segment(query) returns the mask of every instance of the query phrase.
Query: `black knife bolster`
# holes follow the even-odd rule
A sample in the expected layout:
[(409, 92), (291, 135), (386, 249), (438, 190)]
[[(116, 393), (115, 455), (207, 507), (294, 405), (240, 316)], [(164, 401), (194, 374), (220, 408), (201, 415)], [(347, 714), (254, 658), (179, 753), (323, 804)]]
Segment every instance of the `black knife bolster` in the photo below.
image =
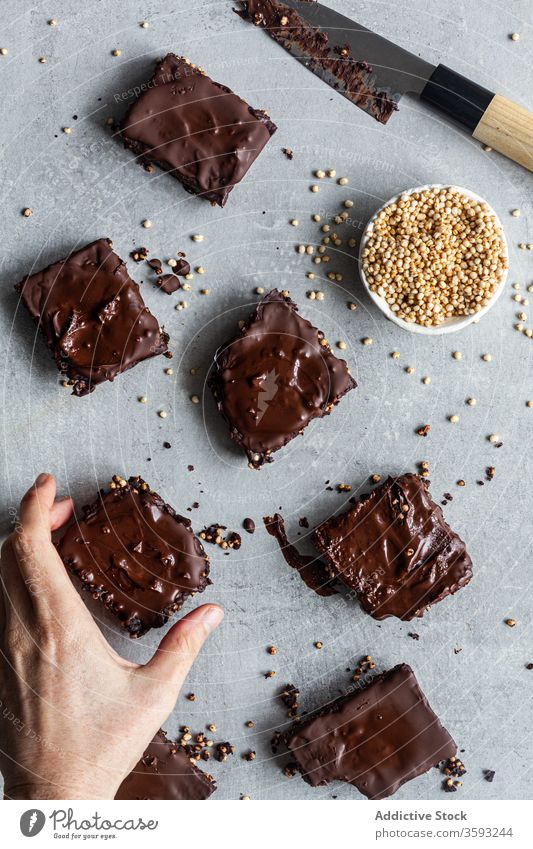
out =
[(427, 83), (420, 96), (422, 100), (432, 105), (466, 127), (473, 133), (493, 98), (495, 94), (444, 65), (438, 65)]

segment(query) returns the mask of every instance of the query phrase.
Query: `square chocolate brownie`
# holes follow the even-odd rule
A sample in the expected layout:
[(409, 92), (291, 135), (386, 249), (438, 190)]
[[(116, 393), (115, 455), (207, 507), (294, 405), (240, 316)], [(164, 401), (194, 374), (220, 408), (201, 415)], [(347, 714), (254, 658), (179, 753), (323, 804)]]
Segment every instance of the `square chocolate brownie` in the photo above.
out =
[(73, 253), (66, 259), (52, 264), (42, 271), (27, 277), (16, 286), (23, 304), (39, 327), (60, 371), (68, 377), (73, 387), (73, 394), (80, 396), (88, 394), (99, 384), (105, 381), (113, 381), (116, 376), (146, 359), (168, 351), (168, 336), (145, 305), (138, 286), (128, 275), (125, 263), (113, 252), (110, 239), (100, 239)]
[(393, 615), (405, 621), (423, 615), (430, 606), (467, 585), (472, 576), (472, 563), (463, 541), (445, 522), (441, 508), (432, 501), (427, 481), (415, 474), (405, 474), (395, 478), (390, 477), (370, 494), (360, 499), (353, 507), (316, 528), (312, 536), (314, 544), (328, 565), (331, 575), (355, 591), (364, 610), (379, 620)]
[(217, 788), (214, 778), (193, 764), (189, 755), (183, 748), (167, 739), (165, 733), (160, 729), (130, 774), (124, 779), (115, 796), (116, 800), (206, 800)]
[(253, 108), (224, 85), (213, 81), (199, 68), (184, 58), (169, 54), (157, 65), (153, 76), (129, 111), (121, 127), (121, 134), (126, 146), (144, 161), (154, 162), (177, 178), (189, 192), (199, 195), (223, 207), (232, 188), (241, 181), (277, 128), (265, 112)]
[(209, 560), (201, 544), (192, 531), (190, 520), (179, 515), (139, 477), (131, 477), (128, 481), (115, 475), (108, 491), (101, 490), (95, 502), (84, 508), (82, 518), (70, 527), (58, 544), (58, 551), (68, 569), (75, 574), (93, 597), (100, 600), (119, 620), (132, 637), (140, 637), (152, 628), (162, 627), (189, 596), (202, 591), (209, 585)]
[(298, 307), (289, 297), (274, 289), (260, 302), (238, 336), (224, 344), (215, 355), (214, 371), (209, 379), (219, 410), (229, 425), (231, 438), (246, 452), (251, 467), (258, 468), (273, 459), (272, 454), (300, 434), (312, 420), (328, 414), (344, 395), (357, 386), (345, 362), (334, 355), (322, 332), (298, 314)]
[(349, 782), (369, 799), (383, 799), (395, 793), (403, 784), (424, 773), (441, 761), (454, 756), (457, 749), (453, 740), (431, 708), (419, 686), (411, 667), (401, 664), (379, 675), (367, 686), (336, 700), (294, 726), (286, 735), (287, 745), (305, 781), (313, 787), (324, 786), (335, 780)]

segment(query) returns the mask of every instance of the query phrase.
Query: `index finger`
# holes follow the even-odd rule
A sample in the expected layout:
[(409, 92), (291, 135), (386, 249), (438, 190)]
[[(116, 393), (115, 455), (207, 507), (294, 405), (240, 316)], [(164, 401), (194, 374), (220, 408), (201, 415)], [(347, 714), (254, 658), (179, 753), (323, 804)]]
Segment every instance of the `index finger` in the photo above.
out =
[(12, 540), (20, 572), (30, 592), (36, 596), (44, 586), (48, 590), (57, 589), (61, 592), (74, 592), (66, 570), (52, 542), (51, 535), (54, 528), (67, 519), (71, 512), (71, 502), (55, 502), (56, 484), (54, 477), (49, 474), (42, 474), (37, 477), (34, 486), (30, 488), (21, 501), (19, 517)]

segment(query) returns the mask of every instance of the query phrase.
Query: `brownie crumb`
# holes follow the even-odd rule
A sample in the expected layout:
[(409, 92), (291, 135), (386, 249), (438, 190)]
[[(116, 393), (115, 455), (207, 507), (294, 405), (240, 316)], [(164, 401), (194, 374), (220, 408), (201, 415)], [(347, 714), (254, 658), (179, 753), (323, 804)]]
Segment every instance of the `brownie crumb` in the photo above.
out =
[(414, 632), (409, 632), (408, 635), (411, 638), (416, 641), (418, 641), (420, 638), (419, 634), (418, 634)]
[(484, 777), (487, 782), (492, 783), (494, 779), (495, 775), (495, 770), (485, 769), (484, 772)]
[(146, 247), (141, 247), (134, 250), (130, 253), (130, 257), (136, 262), (138, 263), (146, 259), (148, 255), (149, 251)]

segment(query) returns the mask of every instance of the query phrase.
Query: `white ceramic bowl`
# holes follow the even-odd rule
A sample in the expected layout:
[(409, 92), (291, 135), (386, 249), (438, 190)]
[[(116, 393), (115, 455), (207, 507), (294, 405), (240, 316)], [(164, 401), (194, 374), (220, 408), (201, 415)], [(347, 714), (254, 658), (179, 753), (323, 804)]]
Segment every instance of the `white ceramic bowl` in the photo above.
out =
[(473, 315), (457, 316), (446, 319), (439, 325), (429, 327), (414, 323), (407, 322), (397, 316), (390, 308), (385, 299), (371, 289), (363, 269), (362, 260), (362, 254), (378, 214), (389, 205), (397, 201), (403, 196), (432, 189), (451, 188), (478, 202), (487, 204), (501, 233), (504, 257), (508, 260), (508, 245), (501, 221), (489, 203), (470, 190), (455, 185), (434, 184), (416, 187), (402, 192), (389, 200), (378, 209), (366, 225), (360, 244), (359, 255), (359, 270), (362, 281), (369, 295), (387, 318), (404, 329), (416, 333), (428, 335), (436, 335), (452, 333), (461, 330), (482, 317), (494, 306), (504, 289), (508, 272), (507, 268), (498, 286), (487, 305)]

